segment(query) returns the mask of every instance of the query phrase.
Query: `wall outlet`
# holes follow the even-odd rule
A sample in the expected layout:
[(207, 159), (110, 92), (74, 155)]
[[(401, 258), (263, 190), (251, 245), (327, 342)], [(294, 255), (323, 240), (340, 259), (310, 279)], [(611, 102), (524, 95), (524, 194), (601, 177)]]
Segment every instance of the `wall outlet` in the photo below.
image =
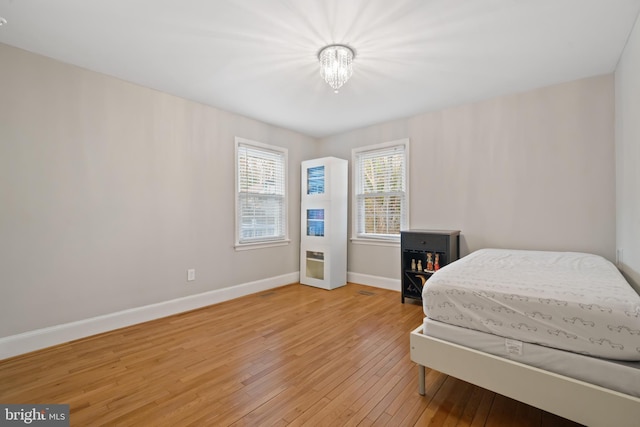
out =
[(187, 272), (187, 280), (190, 281), (194, 281), (195, 279), (195, 269), (188, 269)]

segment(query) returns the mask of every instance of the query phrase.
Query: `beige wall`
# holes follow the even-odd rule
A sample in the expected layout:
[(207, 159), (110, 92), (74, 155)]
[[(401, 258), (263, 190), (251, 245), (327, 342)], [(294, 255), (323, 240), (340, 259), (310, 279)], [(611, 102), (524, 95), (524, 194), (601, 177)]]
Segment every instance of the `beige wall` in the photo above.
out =
[(640, 17), (639, 17), (618, 65), (615, 76), (616, 82), (616, 182), (616, 225), (616, 247), (622, 250), (620, 267), (627, 278), (636, 288), (640, 293)]
[[(412, 228), (461, 228), (463, 254), (486, 246), (589, 251), (614, 259), (615, 254), (614, 79), (610, 74), (390, 122), (317, 141), (312, 138), (5, 46), (0, 44), (0, 318), (1, 337), (298, 271), (300, 161), (329, 154), (351, 160), (351, 148), (408, 137), (411, 141), (410, 218)], [(234, 135), (289, 148), (290, 246), (241, 252), (234, 251)], [(349, 244), (349, 272), (399, 279), (399, 248)], [(626, 192), (638, 192), (637, 172), (625, 172)], [(625, 246), (625, 260), (637, 249), (637, 238)], [(197, 281), (186, 283), (186, 268), (196, 268)], [(630, 88), (637, 92), (638, 80), (635, 76)], [(637, 133), (638, 127), (624, 127)]]
[[(0, 323), (0, 337), (46, 327), (298, 271), (300, 161), (317, 156), (317, 140), (299, 134), (38, 56), (0, 44)], [(289, 148), (290, 226), (290, 246), (239, 252), (234, 251), (234, 135)], [(186, 283), (186, 269), (195, 267), (197, 281)]]
[[(605, 75), (440, 111), (421, 114), (410, 118), (377, 125), (322, 140), (324, 153), (351, 159), (351, 148), (410, 137), (410, 228), (457, 229), (462, 230), (461, 249), (462, 255), (483, 247), (584, 251), (599, 254), (613, 261), (615, 249), (614, 94), (613, 75)], [(399, 248), (349, 244), (349, 272), (399, 279)]]

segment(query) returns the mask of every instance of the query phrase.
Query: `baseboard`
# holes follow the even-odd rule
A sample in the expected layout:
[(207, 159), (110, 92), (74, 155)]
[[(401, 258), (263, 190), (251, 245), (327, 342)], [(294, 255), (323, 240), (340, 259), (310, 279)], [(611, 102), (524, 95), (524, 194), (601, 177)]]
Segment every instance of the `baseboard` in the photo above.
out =
[(399, 292), (401, 291), (401, 281), (398, 279), (394, 279), (383, 277), (351, 272), (347, 272), (347, 282), (365, 285), (379, 288), (391, 290)]
[(82, 338), (136, 324), (215, 304), (258, 292), (297, 282), (299, 281), (299, 271), (283, 275), (207, 292), (158, 303), (117, 312), (82, 320), (40, 329), (2, 338), (0, 338), (0, 360)]

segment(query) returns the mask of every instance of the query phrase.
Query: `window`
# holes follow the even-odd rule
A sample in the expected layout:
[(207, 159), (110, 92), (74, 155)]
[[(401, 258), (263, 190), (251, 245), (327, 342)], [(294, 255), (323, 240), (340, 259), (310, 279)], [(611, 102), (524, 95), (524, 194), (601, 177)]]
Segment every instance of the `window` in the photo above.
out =
[(287, 217), (287, 190), (286, 186), (287, 178), (287, 150), (236, 137), (236, 165), (237, 169), (236, 180), (236, 247), (240, 249), (243, 245), (266, 246), (288, 242)]
[(354, 216), (353, 220), (354, 228), (354, 238), (379, 239), (399, 241), (400, 231), (406, 229), (408, 222), (407, 177), (408, 161), (408, 139), (360, 148), (353, 150), (354, 190)]

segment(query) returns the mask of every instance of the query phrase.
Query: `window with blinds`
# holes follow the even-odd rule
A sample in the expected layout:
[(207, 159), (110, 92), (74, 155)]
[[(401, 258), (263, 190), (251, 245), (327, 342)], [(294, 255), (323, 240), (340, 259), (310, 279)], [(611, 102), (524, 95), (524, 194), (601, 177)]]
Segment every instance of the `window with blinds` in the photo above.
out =
[(400, 231), (406, 228), (408, 213), (407, 188), (407, 162), (408, 140), (402, 140), (373, 146), (365, 147), (353, 150), (355, 208), (354, 213), (355, 238), (399, 239)]
[(237, 170), (236, 183), (236, 213), (237, 217), (236, 240), (237, 245), (283, 241), (287, 239), (287, 193), (286, 189), (287, 175), (287, 150), (236, 137), (236, 166)]

